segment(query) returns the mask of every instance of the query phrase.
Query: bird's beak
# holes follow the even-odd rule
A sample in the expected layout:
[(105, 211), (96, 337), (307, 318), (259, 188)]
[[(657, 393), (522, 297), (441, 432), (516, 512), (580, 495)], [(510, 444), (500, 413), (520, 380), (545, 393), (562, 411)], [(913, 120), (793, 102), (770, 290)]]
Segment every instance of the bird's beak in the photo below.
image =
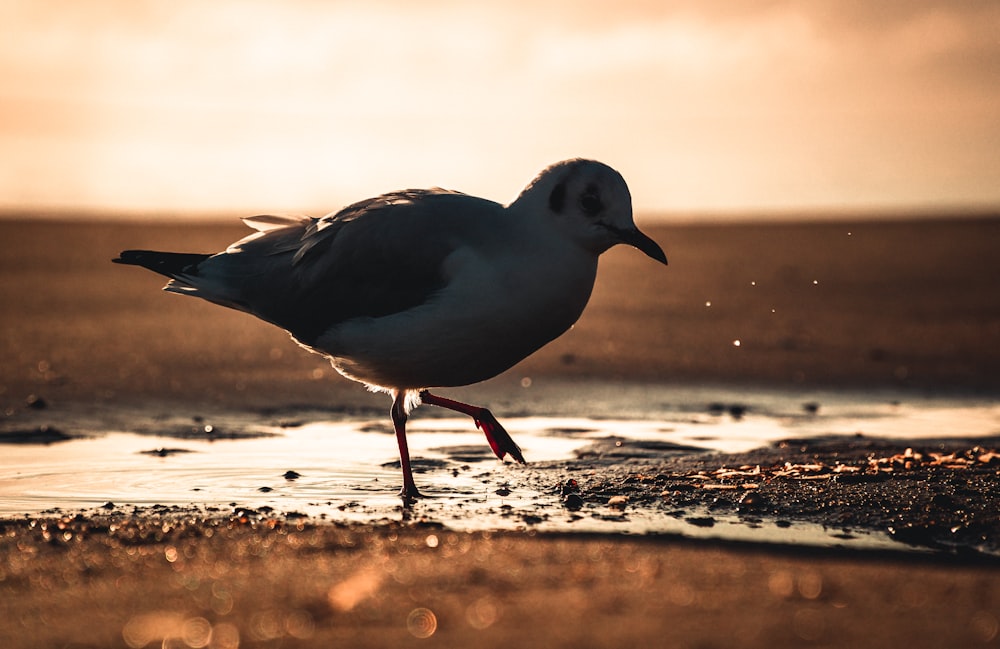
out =
[(667, 258), (661, 247), (652, 239), (637, 229), (629, 230), (618, 230), (617, 233), (623, 243), (633, 246), (655, 260), (667, 265)]

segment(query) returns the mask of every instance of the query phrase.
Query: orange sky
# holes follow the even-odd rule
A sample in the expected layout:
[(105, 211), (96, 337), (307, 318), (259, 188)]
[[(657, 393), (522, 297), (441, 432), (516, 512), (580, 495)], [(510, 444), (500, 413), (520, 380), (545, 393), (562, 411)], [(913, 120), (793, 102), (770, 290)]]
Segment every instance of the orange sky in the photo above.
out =
[(269, 0), (143, 1), (14, 0), (0, 5), (0, 208), (172, 211), (325, 211), (385, 190), (439, 185), (507, 202), (546, 164), (572, 156), (596, 157), (618, 168), (629, 182), (637, 210), (674, 212), (829, 208), (1000, 207), (1000, 2), (694, 0), (686, 2), (508, 0), (496, 3), (391, 1), (356, 3)]

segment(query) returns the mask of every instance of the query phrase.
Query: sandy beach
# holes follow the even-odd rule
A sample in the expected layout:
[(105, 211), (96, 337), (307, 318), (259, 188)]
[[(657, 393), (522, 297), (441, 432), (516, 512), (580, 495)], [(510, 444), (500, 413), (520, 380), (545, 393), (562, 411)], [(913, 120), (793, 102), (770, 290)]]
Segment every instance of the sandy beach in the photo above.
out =
[(7, 523), (0, 546), (3, 625), (0, 629), (6, 647), (145, 647), (401, 646), (562, 647), (654, 646), (693, 647), (746, 646), (968, 647), (993, 646), (997, 633), (1000, 582), (996, 567), (958, 561), (845, 554), (651, 539), (510, 534), (459, 534), (420, 523), (347, 528), (239, 519), (170, 521), (147, 513), (138, 521), (97, 520), (29, 529)]
[[(1000, 308), (995, 297), (995, 279), (1000, 271), (995, 245), (1000, 239), (1000, 219), (800, 224), (795, 223), (659, 226), (646, 228), (667, 252), (671, 265), (661, 268), (622, 246), (604, 255), (591, 303), (574, 328), (497, 380), (518, 381), (525, 376), (593, 377), (684, 383), (705, 381), (801, 386), (901, 387), (936, 391), (969, 390), (994, 393), (1000, 385)], [(112, 265), (109, 260), (125, 247), (216, 252), (249, 231), (241, 224), (180, 226), (164, 222), (99, 224), (0, 221), (0, 298), (7, 307), (0, 314), (3, 360), (0, 402), (16, 409), (30, 392), (54, 402), (64, 399), (113, 403), (153, 397), (229, 405), (346, 404), (364, 402), (355, 386), (338, 378), (318, 357), (294, 346), (283, 331), (243, 314), (159, 291), (161, 278), (143, 270)]]
[[(84, 513), (61, 511), (0, 520), (0, 644), (7, 647), (408, 646), (812, 646), (991, 646), (1000, 636), (1000, 564), (997, 560), (999, 474), (996, 437), (913, 444), (849, 439), (779, 445), (744, 456), (686, 456), (607, 469), (592, 457), (529, 470), (538, 491), (566, 489), (565, 472), (577, 470), (582, 501), (612, 510), (615, 496), (631, 510), (682, 511), (681, 517), (739, 516), (747, 525), (807, 521), (830, 528), (900, 530), (899, 551), (860, 551), (769, 543), (722, 542), (685, 537), (537, 533), (527, 521), (520, 531), (468, 533), (402, 510), (387, 518), (348, 525), (246, 507), (174, 509), (117, 504)], [(915, 395), (971, 395), (993, 402), (1000, 387), (1000, 302), (996, 300), (1000, 219), (751, 224), (665, 225), (646, 228), (671, 259), (666, 269), (623, 247), (604, 256), (592, 302), (574, 330), (494, 381), (452, 392), (457, 396), (518, 409), (510, 391), (532, 384), (597, 380), (663, 387), (697, 384), (784, 390), (892, 390)], [(141, 224), (0, 220), (0, 374), (1, 436), (33, 438), (49, 420), (72, 431), (75, 413), (117, 421), (126, 413), (249, 413), (255, 417), (322, 412), (324, 416), (385, 415), (389, 403), (340, 378), (318, 357), (296, 347), (283, 332), (238, 312), (160, 292), (160, 277), (109, 263), (125, 247), (214, 252), (247, 232), (239, 224), (178, 226), (165, 220)], [(517, 415), (543, 414), (547, 402), (526, 399)]]

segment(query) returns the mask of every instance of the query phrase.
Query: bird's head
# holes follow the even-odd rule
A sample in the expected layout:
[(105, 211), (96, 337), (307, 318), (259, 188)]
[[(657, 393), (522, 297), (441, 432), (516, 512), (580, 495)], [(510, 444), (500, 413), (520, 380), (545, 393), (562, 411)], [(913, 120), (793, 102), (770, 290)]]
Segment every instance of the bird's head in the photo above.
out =
[(544, 170), (524, 190), (513, 205), (522, 204), (534, 210), (544, 210), (564, 232), (582, 245), (598, 254), (619, 243), (631, 245), (657, 261), (667, 264), (666, 256), (658, 244), (638, 229), (633, 220), (630, 192), (623, 177), (611, 167), (593, 160), (575, 159), (557, 163)]

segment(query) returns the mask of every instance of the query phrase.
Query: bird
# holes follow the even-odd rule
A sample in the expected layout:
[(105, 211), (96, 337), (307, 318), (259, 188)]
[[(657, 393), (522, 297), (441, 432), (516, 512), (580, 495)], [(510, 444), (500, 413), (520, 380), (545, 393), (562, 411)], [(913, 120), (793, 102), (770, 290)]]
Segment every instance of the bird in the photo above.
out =
[(472, 417), (497, 458), (526, 463), (521, 450), (489, 409), (445, 398), (429, 391), (474, 384), (502, 373), (571, 328), (580, 317), (593, 291), (600, 255), (617, 244), (627, 244), (666, 266), (667, 258), (661, 247), (634, 224), (630, 190), (621, 174), (601, 161), (573, 158), (546, 167), (508, 204), (440, 188), (394, 191), (363, 200), (321, 217), (298, 215), (256, 215), (242, 220), (255, 231), (216, 254), (125, 250), (112, 262), (145, 268), (170, 278), (163, 291), (199, 298), (247, 313), (286, 330), (299, 345), (326, 358), (341, 375), (391, 397), (390, 415), (398, 447), (403, 480), (400, 496), (409, 504), (422, 496), (413, 479), (405, 427), (412, 410), (423, 402)]

